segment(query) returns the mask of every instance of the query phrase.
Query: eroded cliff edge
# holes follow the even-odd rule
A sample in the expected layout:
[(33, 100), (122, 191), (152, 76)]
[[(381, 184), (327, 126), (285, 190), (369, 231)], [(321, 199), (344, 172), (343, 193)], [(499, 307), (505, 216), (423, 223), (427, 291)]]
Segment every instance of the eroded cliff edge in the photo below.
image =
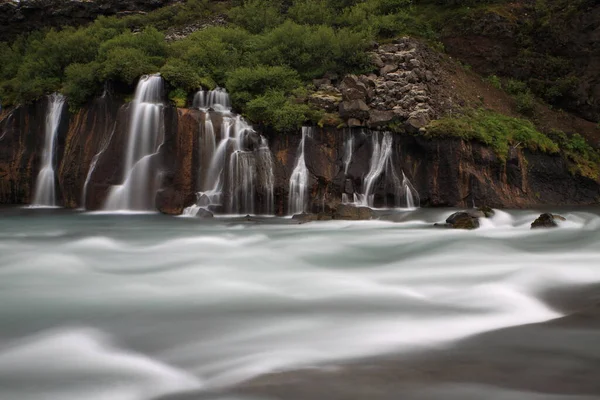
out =
[[(596, 180), (571, 173), (566, 160), (562, 156), (529, 151), (520, 147), (511, 147), (506, 160), (500, 159), (493, 150), (480, 143), (453, 138), (430, 139), (419, 133), (390, 133), (393, 139), (392, 163), (397, 171), (403, 171), (419, 193), (422, 206), (470, 206), (474, 204), (508, 208), (541, 205), (589, 205), (599, 203), (600, 185)], [(58, 203), (69, 208), (84, 207), (93, 211), (102, 207), (110, 185), (118, 184), (122, 172), (123, 142), (126, 138), (128, 121), (128, 105), (107, 95), (95, 100), (75, 114), (66, 112), (58, 131), (56, 159)], [(359, 128), (316, 128), (305, 144), (306, 166), (309, 172), (309, 209), (315, 212), (338, 207), (345, 192), (349, 196), (359, 191), (369, 170), (373, 144), (372, 132)], [(157, 210), (170, 214), (177, 214), (194, 202), (199, 160), (202, 156), (198, 143), (201, 138), (204, 113), (196, 109), (187, 109), (168, 106), (165, 110), (165, 137), (158, 156), (161, 184), (156, 196)], [(43, 148), (43, 135), (47, 103), (41, 100), (32, 105), (18, 108), (5, 114), (0, 124), (0, 202), (4, 204), (30, 204)], [(288, 214), (289, 179), (293, 170), (301, 135), (271, 133), (267, 134), (274, 161), (274, 198), (276, 215)], [(378, 203), (382, 205), (395, 194), (384, 176), (377, 184), (374, 193)], [(347, 167), (345, 146), (349, 135), (353, 136), (352, 157)]]

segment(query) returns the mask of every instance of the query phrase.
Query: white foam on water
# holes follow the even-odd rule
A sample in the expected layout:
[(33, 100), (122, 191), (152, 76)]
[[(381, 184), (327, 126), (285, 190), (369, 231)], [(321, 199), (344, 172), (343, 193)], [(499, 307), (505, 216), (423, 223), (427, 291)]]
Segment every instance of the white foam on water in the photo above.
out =
[[(198, 378), (147, 356), (122, 349), (115, 345), (106, 334), (92, 329), (62, 329), (2, 345), (0, 349), (0, 378), (2, 399), (13, 400), (45, 399), (50, 400), (144, 400), (181, 391), (202, 388), (202, 383)], [(21, 381), (24, 377), (34, 383), (28, 384)]]

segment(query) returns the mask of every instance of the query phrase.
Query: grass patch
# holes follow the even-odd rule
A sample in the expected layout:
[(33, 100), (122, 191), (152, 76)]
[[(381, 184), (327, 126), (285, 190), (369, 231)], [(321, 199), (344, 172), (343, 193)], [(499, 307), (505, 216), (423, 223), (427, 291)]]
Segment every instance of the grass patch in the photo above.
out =
[(446, 117), (430, 123), (425, 134), (427, 138), (452, 137), (478, 141), (492, 148), (501, 160), (505, 161), (508, 155), (511, 146), (522, 146), (533, 151), (540, 151), (546, 153), (559, 153), (559, 146), (547, 136), (537, 130), (531, 122), (523, 119), (514, 118), (486, 110), (472, 110), (462, 115)]

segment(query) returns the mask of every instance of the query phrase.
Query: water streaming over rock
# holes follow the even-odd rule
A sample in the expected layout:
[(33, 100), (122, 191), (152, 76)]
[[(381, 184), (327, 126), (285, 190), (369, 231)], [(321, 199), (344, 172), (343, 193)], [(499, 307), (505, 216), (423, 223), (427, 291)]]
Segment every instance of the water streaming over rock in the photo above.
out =
[(290, 177), (289, 186), (288, 214), (292, 215), (308, 211), (307, 210), (308, 200), (309, 195), (308, 190), (309, 171), (306, 166), (304, 153), (306, 137), (312, 137), (314, 128), (310, 127), (302, 127), (302, 138), (299, 144), (294, 168)]
[(348, 173), (348, 169), (351, 162), (354, 149), (354, 136), (352, 132), (352, 131), (346, 133), (346, 139), (344, 143), (344, 160), (343, 158), (344, 166), (344, 174), (347, 175)]
[(65, 97), (57, 92), (48, 97), (48, 107), (46, 116), (44, 149), (42, 155), (41, 169), (36, 180), (33, 205), (38, 206), (56, 206), (55, 179), (55, 155), (56, 139), (65, 101)]
[(90, 165), (83, 188), (81, 202), (81, 208), (86, 209), (87, 199), (88, 187), (90, 183), (92, 175), (100, 158), (106, 151), (111, 141), (115, 131), (116, 125), (116, 120), (109, 136), (104, 138), (106, 139), (101, 143), (101, 147), (99, 152), (95, 154), (91, 161)]
[[(229, 111), (230, 107), (229, 98), (224, 88), (208, 92), (200, 91), (195, 95), (194, 106), (204, 111), (203, 121), (200, 129), (199, 148), (200, 157), (197, 186), (198, 190), (196, 203), (184, 210), (183, 214), (189, 216), (197, 215), (198, 211), (203, 208), (211, 211), (232, 214), (259, 214), (272, 215), (274, 211), (274, 181), (272, 156), (266, 139), (258, 133), (240, 116)], [(220, 126), (217, 143), (216, 125)]]
[(164, 139), (164, 128), (163, 79), (158, 75), (149, 75), (141, 78), (137, 87), (134, 100), (130, 103), (131, 111), (130, 125), (125, 152), (125, 163), (123, 169), (123, 183), (112, 187), (104, 208), (111, 211), (120, 210), (154, 210), (154, 197), (158, 183), (157, 169), (154, 160), (160, 146)]
[(229, 111), (231, 108), (231, 104), (229, 96), (226, 90), (222, 88), (216, 88), (216, 89), (208, 91), (201, 90), (196, 93), (193, 100), (193, 107), (202, 109), (206, 109), (211, 108), (217, 111)]
[[(371, 144), (372, 150), (369, 170), (363, 180), (362, 193), (353, 193), (353, 201), (349, 201), (349, 195), (343, 194), (343, 203), (353, 203), (357, 205), (372, 207), (376, 207), (375, 194), (380, 184), (386, 186), (386, 193), (393, 193), (393, 203), (387, 204), (388, 198), (383, 199), (387, 206), (413, 208), (419, 207), (420, 203), (418, 192), (402, 170), (402, 179), (400, 179), (393, 162), (393, 137), (391, 133), (373, 131), (371, 134)], [(348, 143), (351, 139), (347, 139), (345, 147), (347, 147)]]

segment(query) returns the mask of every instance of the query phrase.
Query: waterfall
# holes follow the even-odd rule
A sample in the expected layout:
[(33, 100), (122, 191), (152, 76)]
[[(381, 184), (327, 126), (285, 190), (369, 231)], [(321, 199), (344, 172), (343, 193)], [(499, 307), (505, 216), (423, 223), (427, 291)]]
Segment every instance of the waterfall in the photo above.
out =
[(305, 147), (305, 140), (307, 136), (311, 137), (314, 128), (308, 127), (302, 127), (302, 137), (297, 152), (295, 166), (290, 177), (289, 188), (288, 214), (293, 215), (305, 212), (308, 204), (308, 187), (309, 173), (306, 166), (304, 153)]
[[(372, 151), (369, 170), (363, 181), (363, 193), (355, 193), (353, 197), (354, 204), (362, 206), (375, 207), (375, 193), (377, 184), (384, 178), (387, 186), (391, 188), (394, 194), (394, 207), (418, 208), (420, 204), (418, 192), (402, 170), (402, 179), (399, 178), (394, 166), (392, 157), (393, 149), (393, 136), (388, 132), (381, 133), (376, 131), (371, 133)], [(348, 195), (343, 194), (343, 203), (349, 203)]]
[(211, 108), (216, 111), (225, 112), (231, 110), (231, 104), (229, 96), (226, 90), (222, 88), (217, 88), (210, 91), (199, 90), (195, 95), (193, 101), (193, 107), (201, 109), (207, 109)]
[(56, 206), (55, 181), (55, 170), (54, 172), (56, 138), (65, 101), (65, 97), (57, 92), (48, 97), (49, 104), (46, 116), (45, 131), (45, 139), (42, 157), (41, 169), (37, 177), (34, 195), (33, 205), (38, 206)]
[(95, 154), (91, 161), (90, 165), (84, 184), (82, 193), (81, 206), (82, 209), (86, 209), (87, 193), (89, 184), (91, 180), (92, 175), (94, 171), (98, 161), (102, 155), (107, 149), (111, 141), (115, 131), (116, 126), (116, 122), (115, 122), (111, 131), (111, 134), (101, 143), (101, 147), (99, 153)]
[[(263, 214), (272, 215), (274, 211), (274, 185), (273, 162), (267, 140), (259, 134), (240, 116), (223, 109), (215, 108), (213, 112), (206, 112), (199, 142), (200, 150), (200, 163), (197, 199), (196, 203), (184, 210), (184, 215), (193, 216), (202, 208), (229, 214)], [(197, 104), (207, 104), (213, 101), (224, 101), (216, 95), (196, 94)], [(220, 139), (217, 144), (212, 117), (221, 119), (219, 135)], [(207, 99), (205, 103), (200, 103), (199, 99)], [(218, 95), (223, 95), (224, 91), (219, 91)]]
[(353, 151), (354, 143), (354, 137), (352, 131), (347, 132), (347, 137), (344, 143), (344, 156), (343, 160), (344, 166), (344, 174), (347, 175), (349, 166), (352, 160)]
[(112, 187), (104, 208), (108, 210), (154, 210), (154, 196), (156, 191), (158, 179), (153, 161), (164, 138), (163, 101), (163, 81), (159, 75), (149, 75), (141, 78), (138, 84), (134, 99), (131, 103), (131, 114), (130, 125), (125, 153), (125, 162), (123, 168), (123, 183)]

